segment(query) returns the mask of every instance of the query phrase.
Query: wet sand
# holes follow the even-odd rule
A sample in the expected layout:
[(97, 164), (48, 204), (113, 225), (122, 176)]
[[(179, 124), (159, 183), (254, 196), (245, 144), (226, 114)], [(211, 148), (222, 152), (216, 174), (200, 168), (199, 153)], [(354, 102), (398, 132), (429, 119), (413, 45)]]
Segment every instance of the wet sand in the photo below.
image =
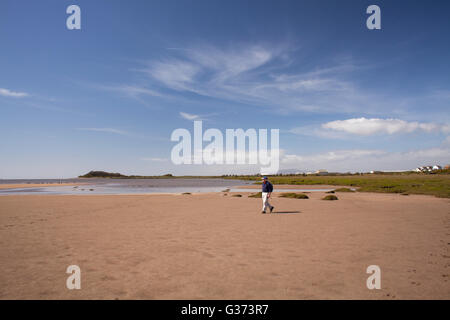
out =
[(32, 183), (21, 183), (17, 184), (0, 184), (0, 189), (6, 189), (27, 188), (38, 188), (49, 187), (68, 186), (76, 186), (83, 185), (80, 183), (38, 183), (40, 184)]
[[(450, 200), (430, 196), (362, 193), (337, 193), (339, 201), (323, 201), (324, 192), (311, 192), (308, 200), (274, 198), (275, 214), (260, 215), (261, 199), (248, 198), (243, 190), (243, 198), (219, 193), (184, 195), (59, 196), (47, 195), (17, 195), (0, 197), (0, 299), (300, 299), (450, 299)], [(66, 267), (75, 264), (81, 268), (81, 290), (67, 290), (66, 285)], [(366, 267), (377, 264), (381, 269), (381, 290), (368, 290), (366, 286)]]

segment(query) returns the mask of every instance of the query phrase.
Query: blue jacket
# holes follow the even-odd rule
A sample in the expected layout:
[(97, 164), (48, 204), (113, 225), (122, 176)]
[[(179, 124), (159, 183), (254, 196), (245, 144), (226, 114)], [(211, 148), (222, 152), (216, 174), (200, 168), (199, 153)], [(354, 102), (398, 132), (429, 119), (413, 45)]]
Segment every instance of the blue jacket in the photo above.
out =
[(268, 180), (265, 184), (263, 181), (262, 188), (262, 192), (273, 192), (273, 186)]

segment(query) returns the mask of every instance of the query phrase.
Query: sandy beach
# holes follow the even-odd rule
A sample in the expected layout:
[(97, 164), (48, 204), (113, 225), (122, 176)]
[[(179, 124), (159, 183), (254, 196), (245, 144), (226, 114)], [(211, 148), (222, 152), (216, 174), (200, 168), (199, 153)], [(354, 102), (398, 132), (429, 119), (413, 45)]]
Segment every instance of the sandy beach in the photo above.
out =
[(10, 189), (21, 188), (19, 189), (26, 188), (39, 188), (48, 187), (69, 186), (76, 186), (83, 185), (80, 183), (18, 183), (16, 184), (0, 184), (0, 189)]
[[(261, 215), (261, 199), (248, 198), (244, 189), (241, 197), (214, 193), (183, 195), (97, 195), (85, 196), (17, 195), (0, 197), (0, 299), (450, 299), (450, 200), (431, 196), (363, 193), (337, 193), (339, 201), (323, 201), (324, 192), (310, 192), (307, 200), (278, 198), (276, 194), (272, 201), (276, 211), (272, 214)], [(67, 290), (66, 285), (66, 267), (77, 264), (81, 269), (81, 290)], [(381, 269), (381, 290), (368, 290), (366, 286), (366, 267), (377, 264)]]

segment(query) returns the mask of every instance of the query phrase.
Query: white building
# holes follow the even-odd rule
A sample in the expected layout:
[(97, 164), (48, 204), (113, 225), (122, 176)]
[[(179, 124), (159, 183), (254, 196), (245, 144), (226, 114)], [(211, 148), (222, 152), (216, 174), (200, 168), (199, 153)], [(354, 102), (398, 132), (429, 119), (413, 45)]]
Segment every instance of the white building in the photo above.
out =
[(428, 166), (422, 166), (415, 169), (412, 171), (419, 172), (431, 172), (433, 171), (442, 169), (442, 167), (438, 165), (432, 165)]

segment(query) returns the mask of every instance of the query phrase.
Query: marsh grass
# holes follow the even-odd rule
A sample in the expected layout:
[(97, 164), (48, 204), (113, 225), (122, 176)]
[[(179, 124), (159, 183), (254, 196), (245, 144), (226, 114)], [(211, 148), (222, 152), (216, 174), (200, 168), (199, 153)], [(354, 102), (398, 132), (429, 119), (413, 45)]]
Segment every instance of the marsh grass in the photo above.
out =
[(251, 198), (262, 198), (262, 192), (257, 192), (259, 193), (252, 194), (247, 197)]
[(338, 200), (338, 197), (334, 195), (328, 195), (324, 197), (323, 196), (322, 200)]
[(305, 199), (309, 199), (309, 198), (306, 194), (300, 193), (283, 193), (279, 196), (281, 197), (286, 198)]
[[(375, 174), (328, 176), (305, 176), (301, 175), (295, 176), (272, 176), (268, 179), (274, 184), (309, 185), (324, 185), (347, 186), (358, 188), (357, 191), (362, 192), (395, 193), (402, 194), (402, 193), (432, 195), (439, 197), (450, 198), (450, 174), (431, 174), (409, 173), (398, 173), (394, 174)], [(237, 176), (232, 179), (249, 180), (259, 181), (261, 177), (255, 176)]]

